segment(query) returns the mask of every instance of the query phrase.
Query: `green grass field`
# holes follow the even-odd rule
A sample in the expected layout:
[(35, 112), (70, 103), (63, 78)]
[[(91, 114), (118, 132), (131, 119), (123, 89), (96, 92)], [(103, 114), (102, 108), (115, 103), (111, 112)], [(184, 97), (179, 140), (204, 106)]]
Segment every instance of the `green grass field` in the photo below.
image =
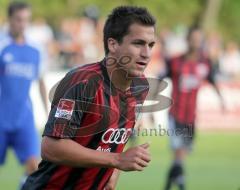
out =
[[(186, 162), (187, 182), (187, 190), (240, 190), (240, 133), (228, 132), (224, 133), (224, 132), (219, 133), (215, 132), (202, 132), (197, 134), (195, 148), (191, 155), (188, 158)], [(159, 190), (163, 189), (164, 180), (168, 167), (171, 162), (171, 155), (168, 146), (168, 141), (167, 137), (141, 137), (139, 143), (147, 141), (151, 141), (151, 146), (150, 150), (152, 155), (151, 165), (142, 172), (122, 172), (117, 188), (117, 190), (131, 190), (135, 189), (142, 190)], [(12, 152), (9, 152), (6, 165), (0, 169), (0, 190), (16, 190), (20, 178), (23, 171), (21, 167), (20, 168)]]

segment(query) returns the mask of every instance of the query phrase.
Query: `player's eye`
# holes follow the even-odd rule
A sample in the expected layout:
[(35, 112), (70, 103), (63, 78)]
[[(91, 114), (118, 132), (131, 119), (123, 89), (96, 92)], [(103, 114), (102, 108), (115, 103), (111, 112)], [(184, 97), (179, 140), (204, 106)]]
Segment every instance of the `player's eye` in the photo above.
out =
[(152, 49), (154, 47), (155, 43), (156, 42), (153, 42), (149, 44), (149, 47)]

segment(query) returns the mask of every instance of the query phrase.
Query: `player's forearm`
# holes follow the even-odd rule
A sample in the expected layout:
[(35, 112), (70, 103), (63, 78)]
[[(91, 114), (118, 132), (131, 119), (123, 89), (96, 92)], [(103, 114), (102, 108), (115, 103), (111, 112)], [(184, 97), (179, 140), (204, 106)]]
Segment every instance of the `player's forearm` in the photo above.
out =
[(87, 148), (86, 148), (75, 142), (69, 139), (55, 139), (47, 137), (43, 137), (42, 148), (42, 156), (44, 160), (47, 160), (58, 164), (71, 166), (78, 167), (105, 167), (109, 168), (110, 167), (114, 168), (117, 167), (118, 163), (118, 154), (116, 153), (101, 152)]
[(220, 91), (219, 87), (215, 84), (213, 86), (218, 96), (222, 107), (224, 108), (225, 106), (224, 107), (224, 102), (222, 94)]
[(47, 96), (47, 92), (45, 84), (43, 79), (39, 79), (39, 88), (41, 96), (42, 102), (43, 102), (44, 108), (46, 112), (47, 115), (48, 113), (48, 109)]

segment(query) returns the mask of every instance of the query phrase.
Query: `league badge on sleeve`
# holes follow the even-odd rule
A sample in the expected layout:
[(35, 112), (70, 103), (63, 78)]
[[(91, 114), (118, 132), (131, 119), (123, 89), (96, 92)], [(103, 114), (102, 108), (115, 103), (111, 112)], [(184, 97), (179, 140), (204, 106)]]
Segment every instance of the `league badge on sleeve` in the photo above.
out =
[(65, 99), (60, 99), (57, 109), (56, 114), (55, 112), (55, 117), (57, 118), (61, 118), (65, 119), (70, 120), (74, 109), (75, 102), (73, 100)]

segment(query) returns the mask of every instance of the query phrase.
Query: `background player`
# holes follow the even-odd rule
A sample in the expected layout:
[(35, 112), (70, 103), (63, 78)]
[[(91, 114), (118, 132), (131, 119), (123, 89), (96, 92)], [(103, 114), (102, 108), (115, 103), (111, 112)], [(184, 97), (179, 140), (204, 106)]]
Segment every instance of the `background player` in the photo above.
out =
[(203, 33), (198, 27), (194, 27), (189, 30), (187, 37), (188, 46), (188, 51), (183, 55), (171, 58), (166, 61), (166, 68), (165, 73), (160, 74), (160, 78), (169, 77), (172, 81), (172, 96), (173, 104), (171, 107), (169, 115), (169, 128), (174, 130), (174, 134), (170, 136), (171, 145), (173, 150), (174, 155), (174, 159), (171, 167), (170, 167), (165, 188), (165, 190), (169, 190), (174, 182), (178, 186), (180, 190), (185, 190), (185, 185), (183, 165), (184, 160), (188, 152), (192, 149), (192, 145), (194, 137), (195, 127), (195, 119), (196, 105), (197, 93), (201, 84), (203, 80), (207, 80), (213, 85), (222, 101), (218, 88), (215, 83), (214, 77), (214, 73), (211, 64), (209, 60), (205, 55), (203, 51)]
[(0, 35), (0, 164), (4, 164), (8, 146), (13, 148), (20, 163), (26, 166), (26, 175), (30, 174), (37, 169), (38, 160), (40, 155), (40, 147), (38, 134), (35, 128), (31, 102), (30, 100), (29, 93), (30, 87), (33, 80), (38, 79), (39, 83), (40, 91), (46, 112), (47, 114), (47, 103), (45, 86), (43, 80), (40, 75), (41, 59), (40, 51), (28, 40), (24, 33), (29, 23), (31, 16), (31, 10), (28, 4), (20, 2), (14, 2), (9, 5), (8, 11), (9, 25), (8, 33)]

